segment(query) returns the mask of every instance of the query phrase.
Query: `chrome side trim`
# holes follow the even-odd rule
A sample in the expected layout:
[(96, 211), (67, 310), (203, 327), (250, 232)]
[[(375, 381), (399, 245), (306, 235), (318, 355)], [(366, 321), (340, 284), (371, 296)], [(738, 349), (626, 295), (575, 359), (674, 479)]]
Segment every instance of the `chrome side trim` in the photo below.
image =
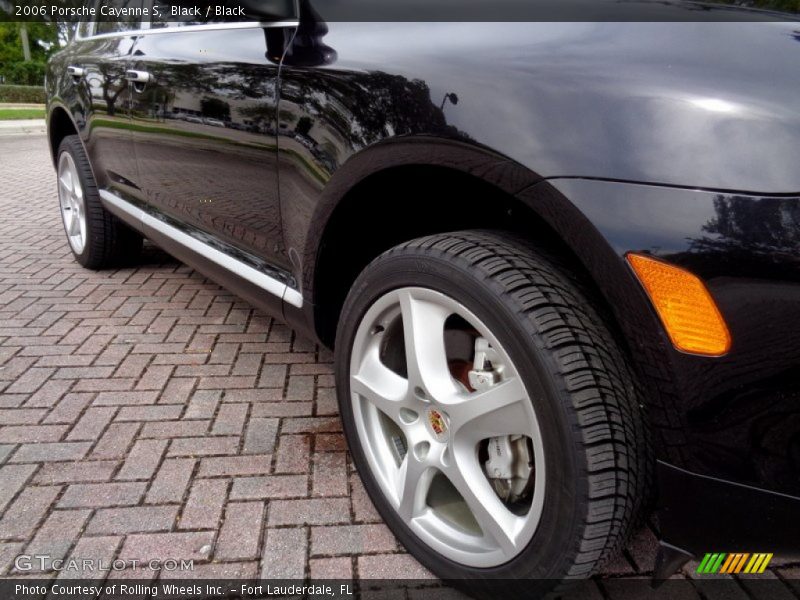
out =
[(170, 26), (154, 28), (140, 29), (104, 33), (85, 36), (76, 35), (76, 39), (83, 40), (133, 36), (137, 37), (147, 35), (185, 32), (219, 30), (230, 30), (256, 28), (282, 28), (297, 27), (299, 24), (299, 20), (294, 19), (270, 22), (251, 21), (233, 22), (209, 23), (194, 25), (190, 25), (178, 27), (174, 26)]
[(284, 285), (285, 291), (283, 296), (283, 300), (294, 306), (298, 308), (303, 308), (303, 297), (300, 291), (288, 286), (289, 285)]
[(303, 308), (303, 299), (301, 293), (276, 279), (187, 234), (133, 205), (107, 190), (99, 190), (101, 199), (146, 228), (152, 229), (225, 269), (239, 276), (260, 288), (298, 308)]
[(141, 209), (130, 203), (125, 201), (116, 195), (109, 191), (101, 188), (98, 192), (104, 202), (111, 205), (122, 213), (128, 216), (132, 220), (138, 223), (138, 229), (141, 229), (144, 223), (145, 212)]

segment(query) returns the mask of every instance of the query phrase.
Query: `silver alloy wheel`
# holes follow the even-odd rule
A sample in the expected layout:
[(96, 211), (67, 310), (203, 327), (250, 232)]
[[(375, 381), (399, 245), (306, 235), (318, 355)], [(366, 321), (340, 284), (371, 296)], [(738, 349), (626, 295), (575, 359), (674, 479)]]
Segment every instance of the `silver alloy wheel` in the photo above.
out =
[(58, 192), (62, 217), (69, 242), (74, 252), (79, 255), (83, 252), (85, 246), (87, 233), (85, 196), (73, 158), (68, 152), (62, 152), (58, 165)]
[[(472, 567), (493, 567), (510, 561), (529, 544), (541, 518), (545, 488), (544, 450), (537, 419), (525, 385), (502, 346), (486, 325), (462, 304), (444, 294), (425, 288), (400, 288), (381, 297), (368, 309), (355, 334), (350, 363), (350, 383), (354, 417), (359, 439), (372, 473), (386, 498), (406, 525), (427, 545), (450, 560)], [(496, 493), (482, 467), (478, 446), (490, 438), (511, 435), (528, 436), (532, 450), (534, 481), (527, 509), (521, 514), (512, 510)], [(458, 382), (451, 373), (445, 336), (446, 323), (456, 314), (490, 344), (500, 363), (502, 375), (496, 386), (472, 392)], [(404, 356), (406, 377), (387, 366), (382, 358), (390, 344), (401, 345), (394, 350)], [(394, 343), (387, 336), (393, 328), (401, 332)], [(397, 453), (398, 446), (404, 447), (405, 453)]]

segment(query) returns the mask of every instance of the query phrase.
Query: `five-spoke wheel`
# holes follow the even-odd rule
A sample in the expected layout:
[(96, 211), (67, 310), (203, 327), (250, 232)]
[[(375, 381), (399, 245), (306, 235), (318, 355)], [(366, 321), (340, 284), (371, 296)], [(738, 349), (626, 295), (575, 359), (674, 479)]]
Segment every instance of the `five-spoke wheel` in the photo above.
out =
[[(429, 289), (408, 287), (392, 291), (377, 300), (362, 319), (352, 348), (350, 386), (356, 424), (369, 465), (383, 491), (406, 524), (433, 549), (456, 562), (478, 567), (489, 567), (509, 561), (531, 540), (541, 514), (545, 485), (544, 452), (537, 419), (523, 381), (493, 332), (459, 301)], [(516, 486), (526, 492), (506, 501), (498, 495), (493, 479), (500, 479), (511, 488), (519, 461), (526, 480)], [(498, 473), (488, 470), (496, 444), (510, 449)], [(475, 344), (483, 346), (483, 363), (475, 365)], [(515, 445), (508, 440), (524, 440)], [(479, 377), (488, 384), (478, 384)]]

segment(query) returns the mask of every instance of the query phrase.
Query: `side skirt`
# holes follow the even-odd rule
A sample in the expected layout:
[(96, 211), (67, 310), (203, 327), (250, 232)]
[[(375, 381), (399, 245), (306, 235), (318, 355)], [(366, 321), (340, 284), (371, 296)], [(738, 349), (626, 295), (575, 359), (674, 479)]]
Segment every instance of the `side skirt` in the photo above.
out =
[(264, 272), (161, 219), (107, 190), (100, 190), (99, 194), (105, 207), (116, 216), (174, 256), (270, 314), (283, 318), (284, 303), (300, 310), (303, 306), (303, 298), (301, 293), (278, 278)]

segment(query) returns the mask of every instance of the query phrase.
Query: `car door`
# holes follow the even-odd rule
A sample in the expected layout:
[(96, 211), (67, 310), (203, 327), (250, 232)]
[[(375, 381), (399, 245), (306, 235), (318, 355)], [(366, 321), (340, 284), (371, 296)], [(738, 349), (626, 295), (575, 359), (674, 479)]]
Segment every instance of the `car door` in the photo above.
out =
[[(138, 184), (148, 209), (207, 242), (284, 280), (289, 266), (283, 244), (277, 182), (275, 118), (278, 71), (281, 51), (267, 46), (269, 23), (233, 22), (166, 22), (154, 19), (150, 29), (138, 39), (128, 73), (132, 99), (132, 129), (139, 174)], [(169, 6), (160, 1), (160, 13), (169, 14)]]

